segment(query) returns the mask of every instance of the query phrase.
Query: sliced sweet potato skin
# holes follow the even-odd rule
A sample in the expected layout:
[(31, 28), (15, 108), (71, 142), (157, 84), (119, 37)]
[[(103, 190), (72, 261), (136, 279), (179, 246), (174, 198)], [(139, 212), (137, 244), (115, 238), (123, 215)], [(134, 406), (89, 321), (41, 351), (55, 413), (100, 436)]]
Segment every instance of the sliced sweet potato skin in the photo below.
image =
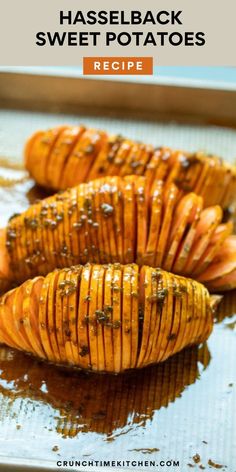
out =
[(208, 292), (200, 283), (171, 274), (162, 270), (145, 266), (112, 264), (106, 265), (88, 264), (84, 266), (78, 266), (49, 273), (46, 277), (31, 279), (19, 287), (10, 291), (0, 299), (0, 341), (11, 347), (23, 350), (41, 358), (57, 364), (66, 364), (93, 371), (117, 373), (134, 368), (141, 368), (147, 365), (163, 361), (188, 345), (204, 341), (211, 332), (213, 322), (211, 302)]
[[(169, 184), (174, 183), (178, 186), (182, 194), (193, 192), (203, 196), (205, 201), (205, 206), (219, 204), (225, 209), (235, 200), (236, 188), (236, 167), (228, 164), (216, 156), (211, 156), (200, 152), (191, 154), (184, 151), (173, 150), (166, 147), (158, 148), (125, 138), (119, 135), (115, 136), (105, 132), (84, 127), (65, 126), (43, 131), (36, 132), (28, 141), (25, 147), (25, 159), (26, 167), (35, 180), (42, 185), (60, 190), (107, 175), (118, 175), (123, 176), (132, 174), (141, 175), (146, 175), (150, 186), (155, 179), (163, 179)], [(55, 178), (47, 174), (51, 171), (51, 164), (57, 161), (58, 169)]]
[(110, 263), (105, 270), (104, 283), (104, 295), (102, 315), (100, 316), (104, 317), (103, 331), (104, 343), (105, 365), (105, 370), (108, 372), (114, 372), (114, 358), (113, 335), (113, 317), (112, 294), (112, 282), (113, 280), (114, 266)]
[(89, 295), (90, 299), (89, 302), (88, 325), (88, 329), (89, 349), (90, 353), (91, 365), (92, 370), (98, 370), (98, 347), (97, 338), (98, 340), (97, 326), (100, 320), (97, 305), (98, 283), (99, 283), (100, 267), (99, 265), (94, 265), (91, 272), (90, 287)]
[(26, 286), (25, 295), (23, 299), (23, 312), (24, 328), (25, 334), (28, 338), (29, 343), (33, 350), (34, 354), (45, 359), (45, 355), (42, 343), (39, 342), (39, 312), (37, 302), (37, 297), (41, 290), (43, 283), (42, 277), (39, 277), (28, 281)]
[[(0, 276), (7, 279), (11, 278), (18, 282), (22, 282), (30, 277), (45, 275), (56, 268), (60, 268), (78, 264), (95, 263), (136, 263), (141, 266), (147, 263), (155, 267), (159, 267), (180, 275), (191, 276), (202, 282), (204, 273), (215, 269), (219, 254), (224, 254), (227, 262), (233, 261), (232, 242), (232, 223), (222, 224), (222, 209), (217, 205), (203, 209), (202, 198), (192, 193), (184, 196), (173, 182), (166, 184), (161, 181), (154, 181), (151, 187), (146, 177), (130, 175), (125, 177), (104, 177), (78, 186), (48, 198), (32, 206), (22, 214), (11, 218), (6, 229), (0, 232)], [(235, 277), (230, 277), (230, 284), (221, 284), (222, 288), (228, 285), (231, 289), (236, 287)], [(218, 277), (212, 276), (210, 288), (214, 290), (214, 282)], [(228, 270), (222, 274), (228, 276)], [(220, 287), (218, 281), (216, 287)]]

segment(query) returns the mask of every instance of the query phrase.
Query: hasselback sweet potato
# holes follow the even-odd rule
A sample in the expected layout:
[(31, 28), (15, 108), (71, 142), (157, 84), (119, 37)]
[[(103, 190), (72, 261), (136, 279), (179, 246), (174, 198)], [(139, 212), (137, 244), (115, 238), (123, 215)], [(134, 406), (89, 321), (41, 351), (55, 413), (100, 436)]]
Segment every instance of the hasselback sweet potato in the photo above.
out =
[(77, 266), (50, 273), (44, 278), (39, 277), (29, 280), (19, 287), (5, 294), (0, 300), (0, 342), (55, 363), (67, 364), (94, 371), (119, 372), (133, 368), (139, 368), (162, 361), (189, 345), (203, 342), (210, 334), (213, 322), (212, 307), (215, 303), (204, 286), (193, 280), (173, 275), (160, 269), (132, 264), (125, 265), (115, 264), (101, 265), (88, 263), (84, 266)]
[[(192, 193), (183, 196), (173, 183), (165, 184), (161, 181), (155, 181), (151, 189), (145, 176), (127, 177), (106, 177), (89, 182), (55, 195), (33, 205), (21, 215), (11, 218), (6, 231), (1, 231), (1, 243), (0, 272), (3, 278), (11, 278), (19, 282), (38, 275), (44, 275), (55, 269), (88, 262), (101, 263), (109, 263), (113, 262), (147, 264), (185, 276), (190, 276), (206, 284), (213, 291), (226, 290), (236, 287), (236, 236), (232, 236), (232, 222), (221, 223), (222, 211), (218, 205), (203, 209), (203, 198)], [(6, 247), (3, 242), (5, 237)]]
[(212, 205), (219, 204), (225, 209), (235, 200), (236, 190), (236, 167), (225, 162), (218, 157), (200, 152), (191, 154), (183, 151), (176, 151), (165, 147), (157, 148), (127, 139), (119, 135), (115, 136), (102, 131), (73, 126), (66, 126), (44, 131), (37, 132), (30, 137), (25, 147), (25, 164), (30, 174), (37, 183), (45, 187), (57, 190), (65, 189), (90, 180), (105, 176), (146, 175), (148, 181), (151, 185), (155, 179), (161, 179), (177, 185), (183, 193), (192, 191), (204, 197), (204, 203), (206, 207)]

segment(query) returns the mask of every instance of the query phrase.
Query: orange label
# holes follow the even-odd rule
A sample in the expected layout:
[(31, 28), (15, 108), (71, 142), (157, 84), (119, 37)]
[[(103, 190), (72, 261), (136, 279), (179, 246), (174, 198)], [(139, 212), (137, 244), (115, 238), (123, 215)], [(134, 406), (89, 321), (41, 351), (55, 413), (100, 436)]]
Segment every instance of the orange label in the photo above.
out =
[(153, 75), (153, 57), (83, 57), (83, 74), (86, 75)]

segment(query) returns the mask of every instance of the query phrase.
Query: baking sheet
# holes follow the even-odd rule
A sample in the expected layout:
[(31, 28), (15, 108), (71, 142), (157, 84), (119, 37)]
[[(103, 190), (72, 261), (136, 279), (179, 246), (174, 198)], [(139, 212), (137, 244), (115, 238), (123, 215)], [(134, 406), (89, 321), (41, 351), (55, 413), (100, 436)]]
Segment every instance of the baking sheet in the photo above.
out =
[[(234, 430), (236, 405), (236, 371), (235, 367), (236, 351), (236, 292), (226, 296), (221, 307), (219, 319), (207, 344), (186, 350), (158, 366), (119, 376), (105, 376), (66, 371), (41, 363), (27, 356), (4, 347), (0, 348), (0, 468), (6, 472), (11, 465), (15, 471), (27, 470), (27, 467), (56, 468), (57, 460), (114, 460), (155, 461), (160, 465), (149, 470), (171, 471), (212, 470), (219, 468), (223, 471), (236, 472), (236, 439)], [(38, 128), (45, 128), (60, 123), (83, 123), (116, 132), (159, 145), (163, 144), (190, 150), (201, 149), (211, 153), (215, 152), (233, 162), (236, 152), (236, 131), (220, 128), (158, 123), (101, 117), (74, 116), (2, 110), (0, 114), (0, 226), (4, 225), (11, 214), (23, 210), (31, 202), (44, 196), (43, 190), (37, 189), (21, 168), (23, 144), (27, 136)], [(161, 466), (160, 461), (179, 460), (179, 466)], [(134, 468), (126, 466), (119, 469), (148, 470), (141, 465)], [(94, 470), (86, 466), (61, 470)], [(96, 467), (95, 470), (109, 470), (109, 467)]]

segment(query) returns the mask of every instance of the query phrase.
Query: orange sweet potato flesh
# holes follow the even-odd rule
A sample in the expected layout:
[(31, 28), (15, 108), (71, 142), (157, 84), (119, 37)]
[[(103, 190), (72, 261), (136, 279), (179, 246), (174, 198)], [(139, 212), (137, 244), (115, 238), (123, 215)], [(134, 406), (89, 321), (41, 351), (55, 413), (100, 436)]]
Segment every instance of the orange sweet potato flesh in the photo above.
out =
[[(236, 167), (228, 164), (216, 157), (202, 153), (189, 153), (181, 151), (174, 151), (165, 147), (156, 149), (152, 146), (124, 138), (120, 135), (114, 136), (105, 132), (84, 127), (72, 126), (65, 126), (43, 131), (36, 132), (28, 141), (25, 147), (25, 164), (29, 172), (36, 181), (42, 185), (60, 190), (73, 186), (85, 181), (93, 180), (102, 176), (115, 175), (123, 176), (132, 174), (139, 175), (146, 175), (150, 183), (157, 179), (165, 179), (169, 184), (176, 183), (183, 193), (191, 191), (204, 196), (205, 206), (219, 204), (226, 209), (235, 200), (236, 188)], [(59, 171), (62, 178), (53, 178), (46, 174), (51, 172), (50, 162), (55, 162), (58, 155), (57, 175)], [(77, 135), (76, 146), (73, 140)]]
[(117, 373), (134, 368), (141, 368), (147, 365), (163, 361), (185, 347), (206, 340), (211, 331), (213, 322), (211, 298), (206, 288), (197, 282), (171, 274), (163, 270), (134, 264), (121, 265), (117, 264), (101, 265), (86, 264), (86, 266), (78, 266), (49, 273), (46, 277), (31, 279), (19, 287), (2, 296), (0, 300), (0, 342), (14, 348), (23, 350), (43, 359), (59, 364), (64, 364), (92, 371)]
[(214, 276), (219, 255), (223, 252), (225, 261), (232, 263), (232, 275), (230, 279), (230, 288), (236, 288), (236, 277), (235, 244), (232, 239), (232, 223), (222, 224), (222, 209), (217, 205), (203, 209), (203, 199), (192, 192), (184, 196), (174, 183), (166, 184), (161, 181), (154, 181), (151, 187), (146, 177), (132, 176), (123, 177), (105, 177), (89, 182), (50, 197), (32, 206), (23, 213), (10, 219), (6, 230), (0, 231), (0, 277), (3, 281), (14, 280), (21, 282), (37, 275), (45, 275), (52, 270), (78, 264), (95, 263), (136, 263), (140, 265), (149, 264), (183, 276), (190, 276), (202, 282), (202, 272), (208, 270), (212, 272), (210, 289), (214, 290), (214, 280), (217, 280), (217, 288), (225, 287), (224, 276), (228, 276), (229, 271), (224, 270), (220, 279)]

